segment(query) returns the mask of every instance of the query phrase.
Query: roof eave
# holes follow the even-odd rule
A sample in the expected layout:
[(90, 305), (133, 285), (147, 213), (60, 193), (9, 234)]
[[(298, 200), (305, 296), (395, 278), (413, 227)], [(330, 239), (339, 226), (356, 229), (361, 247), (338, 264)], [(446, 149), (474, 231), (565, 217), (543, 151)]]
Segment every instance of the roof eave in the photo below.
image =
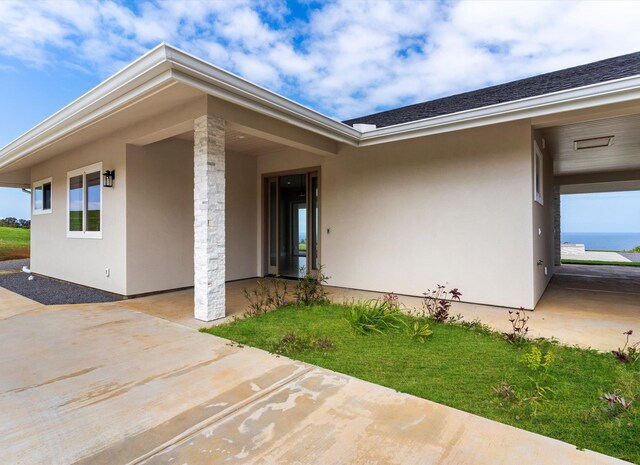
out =
[(528, 98), (376, 129), (364, 133), (248, 81), (169, 45), (162, 43), (0, 150), (0, 170), (23, 157), (79, 130), (140, 99), (180, 82), (255, 111), (353, 146), (364, 146), (458, 130), (620, 102), (640, 99), (640, 75)]
[(410, 122), (380, 128), (363, 133), (359, 145), (363, 146), (447, 132), (541, 116), (640, 99), (640, 75), (624, 78), (522, 99)]

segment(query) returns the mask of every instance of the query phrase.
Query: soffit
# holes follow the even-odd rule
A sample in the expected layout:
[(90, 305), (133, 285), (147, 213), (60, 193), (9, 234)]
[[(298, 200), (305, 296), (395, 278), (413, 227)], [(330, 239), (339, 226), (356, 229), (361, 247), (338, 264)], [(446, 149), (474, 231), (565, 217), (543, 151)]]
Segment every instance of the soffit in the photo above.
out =
[[(546, 147), (553, 157), (554, 161), (554, 175), (561, 175), (591, 173), (640, 169), (640, 114), (628, 115), (547, 128), (540, 131), (546, 142)], [(614, 136), (612, 146), (579, 150), (575, 150), (573, 141), (608, 136)]]
[(202, 92), (186, 85), (174, 83), (126, 107), (113, 112), (90, 124), (86, 125), (66, 136), (58, 139), (3, 168), (4, 172), (12, 171), (28, 167), (70, 150), (100, 139), (123, 130), (134, 128), (136, 125), (152, 119), (156, 116), (164, 114), (204, 96)]
[[(282, 144), (252, 135), (245, 133), (231, 125), (227, 125), (225, 129), (225, 150), (229, 152), (251, 155), (261, 155), (283, 151), (289, 147)], [(193, 142), (194, 138), (193, 131), (190, 131), (174, 136), (179, 139)]]

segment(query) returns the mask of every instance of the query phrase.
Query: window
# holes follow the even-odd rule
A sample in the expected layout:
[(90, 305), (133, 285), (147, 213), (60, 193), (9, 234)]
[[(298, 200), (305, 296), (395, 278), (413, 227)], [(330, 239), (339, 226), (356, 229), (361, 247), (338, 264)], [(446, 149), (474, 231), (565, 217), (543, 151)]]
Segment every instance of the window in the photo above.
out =
[(102, 185), (101, 180), (102, 164), (98, 163), (93, 165), (67, 173), (68, 201), (67, 230), (67, 237), (78, 238), (102, 238)]
[(33, 183), (32, 190), (32, 212), (34, 215), (47, 214), (52, 212), (52, 178), (47, 178)]
[(543, 181), (543, 157), (542, 153), (539, 148), (537, 142), (534, 141), (534, 200), (542, 205), (543, 205), (543, 190), (544, 186)]

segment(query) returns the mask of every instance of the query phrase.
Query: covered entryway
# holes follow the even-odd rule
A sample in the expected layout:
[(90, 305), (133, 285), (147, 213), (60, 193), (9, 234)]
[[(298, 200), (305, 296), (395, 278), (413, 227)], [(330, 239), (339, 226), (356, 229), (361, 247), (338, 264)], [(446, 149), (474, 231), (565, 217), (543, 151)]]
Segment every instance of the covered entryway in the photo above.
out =
[(264, 242), (263, 275), (297, 278), (303, 276), (306, 271), (317, 270), (320, 262), (319, 254), (320, 250), (319, 243), (320, 196), (319, 167), (302, 171), (263, 175), (263, 196), (264, 200), (263, 220)]
[[(563, 123), (539, 128), (535, 131), (536, 140), (540, 140), (552, 163), (553, 183), (552, 209), (554, 237), (554, 275), (536, 309), (547, 310), (557, 307), (569, 307), (575, 310), (599, 307), (602, 312), (616, 312), (619, 305), (625, 315), (633, 315), (640, 320), (640, 268), (625, 266), (612, 266), (581, 264), (562, 264), (562, 228), (561, 205), (563, 195), (571, 194), (604, 193), (640, 190), (640, 114), (628, 110), (621, 110), (619, 115), (598, 118), (597, 113), (592, 116), (567, 116), (556, 118)], [(565, 245), (564, 257), (576, 258), (581, 252), (579, 246), (571, 248)], [(614, 257), (619, 254), (602, 252), (601, 257)], [(588, 254), (584, 254), (585, 260), (595, 258)], [(620, 261), (629, 261), (625, 256)]]

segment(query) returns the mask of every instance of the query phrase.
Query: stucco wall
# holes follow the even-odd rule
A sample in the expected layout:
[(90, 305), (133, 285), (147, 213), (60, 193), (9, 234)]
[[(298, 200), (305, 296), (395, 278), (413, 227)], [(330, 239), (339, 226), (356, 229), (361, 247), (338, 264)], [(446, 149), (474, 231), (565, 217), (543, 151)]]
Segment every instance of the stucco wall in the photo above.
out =
[(324, 157), (301, 153), (269, 154), (258, 158), (258, 174), (311, 166), (321, 166), (321, 258), (332, 285), (418, 295), (441, 282), (461, 289), (465, 301), (515, 307), (533, 308), (532, 276), (532, 229), (531, 130), (528, 120), (358, 149), (346, 148), (336, 157)]
[(127, 193), (126, 204), (127, 226), (127, 294), (132, 295), (162, 290), (193, 286), (193, 144), (188, 141), (170, 139), (143, 147), (127, 146)]
[[(125, 144), (115, 138), (104, 138), (34, 166), (31, 170), (31, 182), (52, 176), (52, 214), (32, 215), (31, 258), (31, 268), (33, 272), (121, 294), (126, 292), (126, 265), (125, 254), (126, 226), (123, 212), (126, 193)], [(103, 198), (102, 239), (66, 238), (67, 222), (67, 172), (98, 162), (103, 162), (103, 170), (115, 168), (117, 175), (114, 189), (103, 188)], [(104, 272), (107, 267), (111, 271), (108, 278)]]
[(225, 161), (226, 169), (226, 207), (225, 214), (226, 232), (225, 236), (226, 248), (226, 280), (229, 281), (258, 276), (257, 269), (257, 245), (256, 236), (258, 228), (258, 213), (257, 186), (255, 180), (257, 176), (257, 164), (255, 156), (227, 152)]
[[(131, 295), (192, 286), (194, 282), (193, 189), (193, 142), (176, 139), (170, 139), (143, 147), (129, 146), (127, 152), (127, 293)], [(256, 157), (228, 152), (225, 159), (226, 174), (226, 281), (256, 276), (256, 187), (254, 182), (256, 175)]]
[[(541, 138), (539, 134), (535, 133), (533, 137), (543, 155), (543, 205), (533, 200), (533, 184), (531, 195), (533, 210), (533, 275), (534, 279), (533, 296), (535, 304), (540, 299), (554, 273), (555, 251), (554, 221), (553, 160)], [(532, 171), (534, 166), (533, 145), (532, 141)], [(537, 265), (540, 259), (544, 264)], [(545, 276), (545, 266), (548, 270)]]

